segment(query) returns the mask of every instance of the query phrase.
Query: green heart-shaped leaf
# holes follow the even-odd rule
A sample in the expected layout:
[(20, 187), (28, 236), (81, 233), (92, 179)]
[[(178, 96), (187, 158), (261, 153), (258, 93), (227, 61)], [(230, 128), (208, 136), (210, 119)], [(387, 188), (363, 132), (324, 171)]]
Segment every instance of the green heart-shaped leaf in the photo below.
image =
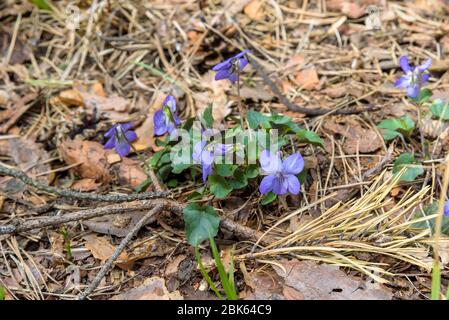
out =
[(319, 137), (319, 135), (312, 131), (307, 130), (303, 129), (300, 129), (296, 134), (300, 142), (305, 142), (310, 144), (319, 146), (323, 148), (324, 148), (324, 144), (323, 140)]
[(226, 197), (232, 190), (232, 188), (230, 185), (222, 176), (216, 174), (214, 175), (209, 176), (210, 190), (217, 198), (222, 199)]
[(440, 99), (435, 99), (432, 103), (430, 107), (431, 112), (436, 118), (444, 120), (449, 120), (449, 103), (445, 103)]
[(399, 181), (411, 182), (415, 180), (417, 176), (418, 176), (424, 173), (424, 170), (422, 166), (414, 157), (411, 153), (404, 153), (398, 157), (395, 161), (393, 165), (393, 174), (397, 174), (404, 168), (406, 168), (405, 172), (401, 176)]
[(185, 229), (188, 243), (193, 246), (197, 246), (203, 241), (215, 237), (218, 232), (219, 222), (220, 224), (220, 219), (216, 212), (214, 208), (210, 206), (202, 206), (195, 203), (187, 205), (183, 210), (183, 214), (185, 223)]

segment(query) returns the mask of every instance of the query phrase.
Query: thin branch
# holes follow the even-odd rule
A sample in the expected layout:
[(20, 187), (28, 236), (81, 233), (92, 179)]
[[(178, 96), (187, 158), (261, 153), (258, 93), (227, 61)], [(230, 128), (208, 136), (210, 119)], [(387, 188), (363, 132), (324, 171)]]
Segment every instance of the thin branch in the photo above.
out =
[(77, 192), (79, 191), (60, 189), (42, 184), (32, 179), (26, 175), (23, 171), (12, 169), (0, 164), (0, 173), (5, 175), (20, 179), (20, 180), (26, 184), (48, 193), (55, 194), (63, 197), (75, 199), (99, 201), (114, 202), (123, 202), (128, 201), (152, 199), (166, 197), (169, 193), (167, 192), (148, 192), (136, 194), (122, 195), (124, 194), (114, 194), (102, 195), (91, 193)]
[(0, 226), (0, 235), (24, 232), (35, 229), (40, 229), (51, 226), (58, 226), (70, 222), (84, 220), (107, 215), (124, 213), (132, 211), (143, 210), (147, 210), (151, 209), (156, 205), (162, 204), (169, 208), (172, 201), (171, 200), (163, 201), (160, 199), (156, 199), (152, 200), (140, 200), (110, 205), (98, 208), (94, 208), (88, 209), (66, 214), (62, 216), (56, 216), (45, 219), (36, 219), (17, 225), (12, 224), (8, 225)]

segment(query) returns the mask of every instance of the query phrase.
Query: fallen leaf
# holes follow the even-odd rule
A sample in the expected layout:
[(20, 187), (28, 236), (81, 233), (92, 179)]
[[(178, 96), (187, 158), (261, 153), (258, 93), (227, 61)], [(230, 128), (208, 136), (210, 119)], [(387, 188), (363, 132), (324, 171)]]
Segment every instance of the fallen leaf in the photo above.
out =
[(72, 184), (71, 188), (75, 190), (82, 191), (92, 191), (98, 189), (98, 188), (101, 184), (102, 183), (97, 183), (94, 179), (88, 178), (82, 178), (84, 179), (77, 180)]
[(253, 0), (247, 4), (244, 8), (244, 13), (250, 18), (254, 20), (261, 20), (265, 17), (264, 10), (264, 1), (262, 0)]
[(12, 107), (5, 110), (0, 111), (0, 123), (3, 123), (0, 127), (0, 133), (7, 133), (9, 130), (32, 105), (32, 101), (37, 97), (37, 93), (29, 93), (21, 98), (17, 98), (13, 100)]
[[(87, 235), (83, 237), (85, 241), (85, 248), (89, 250), (95, 258), (101, 260), (99, 261), (104, 262), (111, 257), (116, 249), (116, 247), (109, 242), (106, 237), (102, 237), (94, 235)], [(128, 255), (124, 250), (119, 256), (116, 262), (117, 266), (124, 270), (130, 270), (132, 266), (128, 262)]]
[(352, 19), (357, 19), (365, 15), (365, 5), (361, 5), (357, 3), (352, 1), (336, 0), (330, 0), (326, 2), (327, 9), (330, 11), (336, 11), (340, 12), (348, 17)]
[(63, 159), (69, 165), (82, 162), (79, 166), (71, 169), (77, 172), (82, 177), (91, 179), (105, 183), (111, 182), (112, 178), (106, 158), (106, 152), (100, 143), (92, 141), (86, 141), (77, 139), (73, 140), (68, 139), (63, 143), (58, 148)]
[(59, 100), (67, 105), (71, 106), (73, 105), (87, 108), (92, 111), (95, 107), (100, 112), (106, 113), (110, 119), (114, 119), (119, 120), (123, 118), (123, 113), (129, 112), (130, 102), (126, 99), (117, 95), (113, 94), (107, 97), (102, 85), (103, 84), (97, 82), (91, 85), (84, 85), (76, 81), (72, 89), (61, 91), (59, 95)]
[(240, 95), (242, 99), (252, 99), (256, 101), (260, 100), (261, 101), (269, 101), (273, 100), (274, 97), (270, 90), (268, 90), (262, 85), (259, 84), (255, 86), (257, 87), (250, 87), (244, 86), (240, 91)]
[(10, 96), (6, 91), (2, 90), (0, 90), (0, 106), (6, 105), (9, 100), (10, 100)]
[(114, 179), (121, 185), (129, 185), (133, 187), (139, 186), (147, 177), (145, 172), (142, 168), (137, 160), (128, 158), (124, 158), (118, 163), (110, 165), (107, 160), (107, 155), (114, 152), (113, 150), (105, 150), (102, 145), (94, 141), (88, 141), (77, 139), (72, 140), (68, 139), (57, 148), (65, 162), (69, 164), (81, 164), (71, 169), (78, 173), (83, 178), (87, 178), (92, 179), (98, 182), (102, 182), (106, 184)]
[(128, 291), (124, 293), (114, 296), (109, 300), (184, 300), (178, 290), (171, 293), (166, 288), (164, 279), (157, 277), (151, 277), (153, 278), (146, 279), (143, 284)]
[(196, 106), (198, 116), (202, 115), (204, 111), (211, 102), (212, 104), (212, 113), (214, 120), (214, 124), (218, 126), (221, 125), (225, 117), (231, 113), (231, 106), (233, 102), (229, 100), (226, 91), (230, 89), (231, 85), (229, 81), (214, 81), (215, 73), (212, 71), (210, 71), (204, 75), (201, 80), (201, 86), (207, 90), (202, 92), (197, 92), (193, 94), (193, 98)]
[(382, 141), (374, 130), (370, 128), (363, 128), (359, 121), (350, 116), (346, 116), (340, 121), (344, 121), (345, 125), (340, 125), (338, 119), (333, 118), (324, 123), (324, 128), (334, 134), (338, 134), (344, 136), (345, 138), (343, 145), (343, 149), (346, 154), (357, 154), (357, 145), (360, 153), (369, 153), (377, 150), (382, 147)]
[[(145, 213), (140, 211), (135, 212), (131, 212), (118, 215), (99, 217), (93, 219), (87, 220), (83, 222), (90, 230), (97, 233), (109, 235), (113, 235), (119, 237), (125, 237), (132, 229), (138, 221), (142, 218)], [(120, 218), (120, 223), (118, 222), (117, 218)]]
[(391, 300), (393, 295), (391, 289), (381, 285), (368, 283), (349, 276), (339, 269), (339, 267), (325, 264), (319, 264), (313, 261), (284, 260), (280, 261), (285, 270), (283, 270), (275, 265), (274, 268), (277, 274), (284, 279), (284, 296), (286, 287), (288, 294), (296, 298), (302, 295), (305, 300)]
[[(15, 43), (10, 57), (9, 64), (12, 65), (19, 64), (23, 64), (27, 59), (28, 61), (31, 53), (29, 48), (22, 40), (19, 32), (19, 37), (15, 39)], [(2, 57), (6, 57), (8, 53), (12, 39), (12, 29), (7, 29), (2, 27), (0, 30), (0, 54)]]
[(283, 284), (284, 280), (275, 273), (259, 272), (252, 272), (247, 275), (252, 284), (255, 290), (248, 291), (245, 300), (284, 300), (283, 291), (284, 286)]
[(48, 238), (51, 245), (51, 250), (52, 258), (54, 263), (57, 264), (63, 263), (64, 259), (65, 256), (63, 252), (64, 250), (64, 239), (61, 233), (53, 231), (49, 231), (48, 234)]
[(161, 108), (164, 101), (166, 97), (166, 94), (162, 92), (157, 92), (155, 97), (153, 99), (153, 103), (149, 109), (146, 116), (147, 116), (145, 120), (135, 131), (138, 137), (138, 139), (132, 144), (137, 150), (142, 149), (151, 148), (155, 152), (163, 149), (163, 147), (160, 147), (155, 144), (154, 127), (154, 113)]
[(313, 90), (318, 89), (320, 83), (317, 72), (315, 68), (316, 67), (309, 67), (309, 68), (301, 70), (296, 74), (295, 79), (304, 89), (309, 90)]
[(186, 259), (186, 255), (182, 254), (178, 255), (173, 259), (169, 262), (165, 268), (165, 273), (164, 271), (165, 276), (167, 279), (170, 278), (178, 273), (180, 263), (184, 260)]

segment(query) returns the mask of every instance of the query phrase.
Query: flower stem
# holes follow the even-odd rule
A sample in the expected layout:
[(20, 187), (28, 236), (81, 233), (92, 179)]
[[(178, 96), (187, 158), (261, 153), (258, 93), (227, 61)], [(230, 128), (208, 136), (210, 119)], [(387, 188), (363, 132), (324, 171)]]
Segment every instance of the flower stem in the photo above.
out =
[(244, 114), (241, 103), (240, 88), (240, 71), (238, 68), (236, 72), (237, 74), (237, 93), (238, 99), (237, 104), (240, 116), (240, 123), (243, 130), (244, 128)]

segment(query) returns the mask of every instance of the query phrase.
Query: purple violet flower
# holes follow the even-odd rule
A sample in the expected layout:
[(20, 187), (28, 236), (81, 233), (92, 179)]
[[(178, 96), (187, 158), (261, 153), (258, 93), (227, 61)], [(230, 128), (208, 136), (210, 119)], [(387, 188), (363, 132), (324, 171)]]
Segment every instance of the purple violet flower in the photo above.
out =
[(203, 182), (206, 182), (207, 178), (211, 173), (212, 175), (213, 170), (212, 168), (214, 160), (214, 153), (205, 149), (207, 141), (198, 141), (194, 146), (193, 150), (193, 154), (192, 157), (195, 162), (201, 164), (202, 168), (202, 176)]
[(261, 152), (259, 159), (263, 173), (268, 175), (262, 179), (259, 189), (262, 194), (272, 192), (278, 195), (288, 193), (296, 195), (300, 192), (300, 184), (299, 179), (295, 176), (303, 170), (304, 166), (304, 161), (300, 153), (296, 153), (288, 157), (283, 161), (281, 160), (280, 153), (272, 154), (267, 149)]
[(218, 143), (212, 143), (207, 146), (207, 141), (201, 140), (203, 141), (199, 141), (194, 145), (192, 157), (195, 163), (201, 164), (202, 168), (202, 176), (203, 182), (206, 182), (208, 176), (212, 174), (213, 170), (213, 165), (215, 157), (224, 156), (229, 149), (229, 145)]
[(245, 54), (251, 50), (245, 50), (214, 66), (212, 70), (217, 72), (215, 76), (215, 80), (229, 79), (234, 84), (237, 80), (237, 73), (242, 71), (249, 62), (245, 57)]
[(124, 124), (117, 124), (115, 125), (105, 133), (104, 137), (109, 139), (104, 146), (105, 149), (110, 149), (115, 148), (116, 152), (122, 157), (126, 157), (130, 153), (131, 149), (130, 143), (138, 139), (137, 134), (130, 129), (133, 127), (133, 123), (126, 123)]
[(175, 127), (181, 124), (181, 120), (179, 118), (176, 114), (176, 101), (173, 96), (169, 95), (164, 101), (161, 109), (155, 112), (154, 117), (154, 133), (157, 137), (163, 135), (168, 132), (172, 138), (177, 136), (177, 131)]
[(425, 73), (429, 68), (432, 63), (432, 59), (429, 59), (419, 66), (413, 68), (409, 65), (407, 56), (401, 56), (399, 60), (400, 65), (402, 69), (405, 73), (405, 75), (401, 77), (396, 81), (395, 88), (406, 89), (407, 95), (411, 98), (418, 99), (420, 92), (420, 88), (427, 82), (430, 77), (428, 73)]
[(444, 215), (448, 217), (449, 217), (449, 202), (448, 200), (445, 204), (444, 209)]

